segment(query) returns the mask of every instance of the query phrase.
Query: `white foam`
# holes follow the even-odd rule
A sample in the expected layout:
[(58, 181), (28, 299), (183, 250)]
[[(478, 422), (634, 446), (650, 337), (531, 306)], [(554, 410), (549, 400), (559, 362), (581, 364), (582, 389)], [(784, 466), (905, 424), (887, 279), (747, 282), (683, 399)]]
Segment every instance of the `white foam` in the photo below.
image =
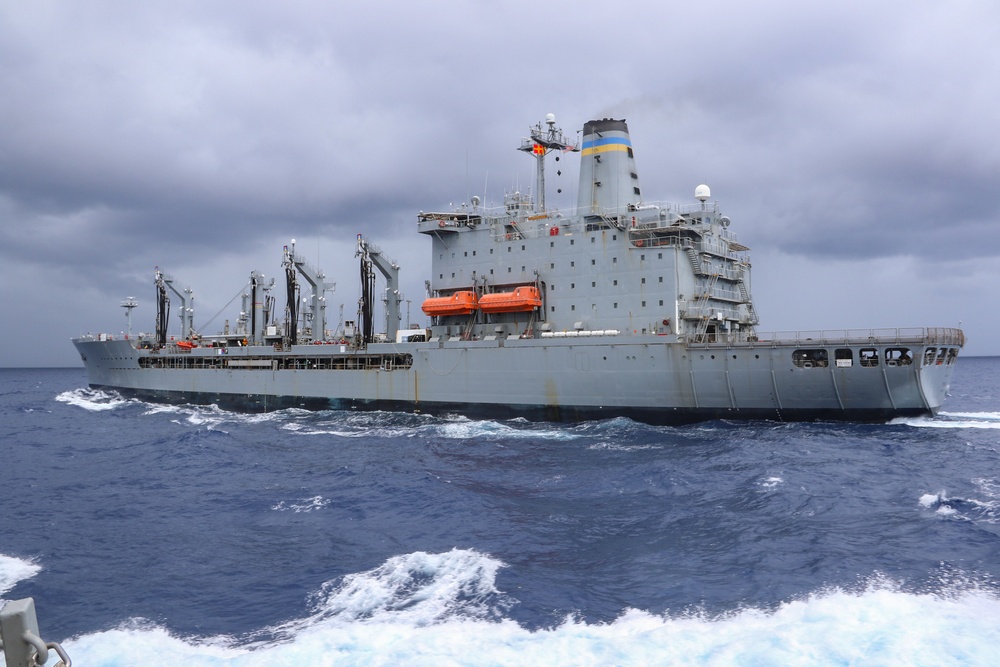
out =
[(954, 413), (942, 412), (933, 417), (899, 418), (891, 420), (890, 424), (899, 425), (905, 425), (922, 428), (964, 429), (968, 428), (985, 429), (1000, 429), (1000, 413), (994, 412), (960, 412)]
[(321, 617), (335, 619), (339, 622), (363, 619), (396, 621), (403, 619), (421, 626), (456, 617), (481, 618), (490, 612), (489, 600), (494, 597), (499, 601), (501, 594), (495, 587), (495, 576), (504, 563), (474, 551), (454, 549), (441, 555), (419, 552), (391, 558), (378, 568), (358, 574), (349, 575), (340, 582), (326, 585), (315, 608)]
[(244, 413), (225, 410), (214, 404), (208, 405), (185, 405), (181, 406), (154, 404), (148, 404), (148, 409), (144, 412), (144, 416), (163, 414), (170, 414), (178, 416), (173, 422), (179, 424), (187, 424), (200, 427), (204, 427), (208, 430), (215, 430), (224, 424), (256, 424), (282, 420), (288, 417), (282, 411), (263, 413)]
[[(470, 580), (484, 582), (490, 578), (441, 576), (468, 566), (483, 565), (483, 559), (462, 551), (449, 554), (414, 554), (391, 560), (376, 570), (346, 580), (322, 603), (314, 616), (284, 627), (290, 634), (276, 642), (240, 644), (228, 637), (184, 641), (157, 627), (132, 627), (91, 634), (62, 643), (76, 663), (95, 667), (229, 664), (234, 667), (297, 665), (442, 665), (736, 665), (955, 665), (993, 667), (1000, 642), (1000, 599), (979, 590), (943, 594), (905, 594), (884, 581), (855, 593), (835, 589), (784, 604), (772, 611), (749, 609), (714, 618), (696, 614), (660, 615), (629, 609), (611, 623), (588, 623), (570, 618), (555, 627), (531, 631), (508, 619), (494, 621), (439, 613), (465, 592)], [(401, 591), (414, 583), (412, 573), (431, 576), (428, 586), (417, 586), (401, 597)]]
[(34, 577), (42, 568), (32, 561), (21, 559), (0, 554), (0, 596), (2, 596), (12, 589), (19, 582)]
[(1000, 422), (1000, 412), (940, 412), (939, 416), (950, 418), (969, 419), (986, 420)]
[(91, 411), (103, 411), (112, 410), (129, 402), (116, 392), (109, 392), (85, 388), (79, 388), (74, 390), (64, 391), (56, 396), (55, 400)]
[(943, 492), (936, 494), (925, 494), (920, 497), (919, 502), (923, 507), (928, 508), (932, 508), (938, 504), (943, 497)]
[(771, 476), (761, 481), (759, 484), (763, 489), (771, 490), (775, 488), (785, 481), (780, 477), (775, 476)]
[(988, 478), (973, 478), (971, 481), (985, 494), (991, 498), (996, 499), (1000, 499), (1000, 483), (996, 479)]
[(564, 441), (575, 440), (578, 436), (564, 429), (557, 429), (551, 430), (529, 426), (525, 428), (514, 428), (508, 424), (485, 420), (462, 420), (449, 421), (436, 426), (437, 434), (444, 438), (453, 439), (535, 439)]
[(634, 451), (655, 450), (663, 449), (663, 444), (644, 444), (638, 445), (624, 444), (620, 442), (598, 442), (589, 446), (588, 449), (593, 450), (615, 451), (630, 452)]
[(918, 501), (925, 508), (935, 510), (937, 514), (944, 516), (957, 516), (965, 520), (990, 524), (1000, 523), (1000, 502), (997, 498), (997, 483), (992, 480), (979, 478), (972, 480), (988, 497), (985, 501), (974, 498), (949, 498), (944, 491), (934, 494), (923, 494)]
[(695, 613), (656, 615), (632, 608), (611, 623), (588, 623), (571, 617), (554, 627), (531, 631), (501, 615), (511, 602), (494, 585), (502, 562), (474, 551), (456, 549), (443, 554), (416, 553), (395, 557), (374, 569), (330, 582), (317, 594), (312, 615), (261, 631), (269, 641), (226, 638), (181, 639), (156, 626), (131, 622), (118, 629), (91, 634), (63, 642), (75, 663), (95, 666), (229, 665), (243, 667), (313, 664), (335, 665), (526, 665), (648, 665), (806, 664), (811, 665), (993, 665), (1000, 642), (1000, 598), (970, 585), (932, 594), (905, 593), (885, 578), (874, 578), (862, 591), (826, 590), (768, 611), (750, 608), (715, 617)]
[[(360, 414), (350, 414), (317, 423), (288, 422), (280, 427), (302, 436), (329, 435), (345, 438), (373, 438), (430, 437), (459, 440), (476, 439), (480, 440), (513, 439), (574, 440), (580, 436), (563, 429), (546, 429), (522, 420), (512, 420), (506, 423), (487, 420), (473, 420), (459, 416), (440, 418), (421, 416), (418, 421), (399, 424), (390, 423), (399, 419), (399, 414), (375, 412), (368, 412)], [(517, 428), (511, 424), (524, 424), (526, 428)]]
[(305, 499), (297, 503), (290, 503), (286, 504), (284, 501), (280, 501), (270, 509), (277, 511), (292, 511), (295, 513), (307, 513), (324, 508), (330, 504), (330, 500), (319, 495)]

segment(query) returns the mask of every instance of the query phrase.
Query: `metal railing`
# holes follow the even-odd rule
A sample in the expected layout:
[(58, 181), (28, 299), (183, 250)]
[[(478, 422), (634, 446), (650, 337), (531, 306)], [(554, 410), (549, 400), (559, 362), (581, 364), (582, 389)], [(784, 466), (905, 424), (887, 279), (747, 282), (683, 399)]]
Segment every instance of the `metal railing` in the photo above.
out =
[(852, 329), (834, 330), (789, 331), (758, 333), (743, 332), (733, 333), (698, 334), (688, 337), (689, 345), (723, 346), (735, 344), (759, 347), (822, 346), (831, 345), (862, 345), (866, 344), (879, 345), (947, 345), (964, 346), (965, 338), (961, 329), (937, 327), (916, 327), (909, 328)]

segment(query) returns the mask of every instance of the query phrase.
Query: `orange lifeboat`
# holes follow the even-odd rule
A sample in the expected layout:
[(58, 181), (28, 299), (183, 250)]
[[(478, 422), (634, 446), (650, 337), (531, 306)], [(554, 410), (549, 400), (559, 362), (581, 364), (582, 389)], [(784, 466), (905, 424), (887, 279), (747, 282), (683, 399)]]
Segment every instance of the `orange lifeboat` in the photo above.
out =
[(177, 347), (182, 349), (186, 349), (190, 350), (198, 346), (194, 343), (186, 340), (181, 340), (176, 343)]
[(422, 309), (425, 314), (432, 316), (467, 315), (473, 313), (477, 308), (477, 299), (475, 291), (459, 291), (448, 296), (428, 298), (422, 303)]
[(500, 292), (483, 295), (479, 301), (479, 307), (485, 313), (528, 312), (542, 306), (541, 294), (536, 286), (523, 286), (509, 292)]

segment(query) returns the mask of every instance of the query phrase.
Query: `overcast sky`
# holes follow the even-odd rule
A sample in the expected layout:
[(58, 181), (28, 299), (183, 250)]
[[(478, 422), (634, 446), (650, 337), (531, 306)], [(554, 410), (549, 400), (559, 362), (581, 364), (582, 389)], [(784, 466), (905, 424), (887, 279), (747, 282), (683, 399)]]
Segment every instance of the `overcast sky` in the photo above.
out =
[[(402, 265), (403, 288), (417, 323), (429, 268), (429, 240), (415, 232), (417, 211), (448, 210), (478, 194), (488, 204), (502, 201), (504, 189), (531, 189), (534, 160), (515, 150), (532, 125), (552, 113), (570, 138), (591, 118), (627, 118), (644, 197), (687, 204), (697, 184), (706, 182), (753, 259), (753, 293), (763, 331), (963, 325), (969, 340), (964, 354), (1000, 354), (1000, 132), (1000, 4), (993, 0), (842, 2), (762, 1), (642, 2), (372, 2), (284, 1), (59, 2), (0, 0), (0, 324), (7, 340), (0, 348), (0, 366), (80, 366), (69, 338), (81, 333), (125, 330), (124, 297), (137, 297), (133, 331), (154, 329), (153, 270), (158, 266), (195, 291), (195, 326), (211, 334), (238, 316), (239, 295), (252, 269), (279, 277), (282, 246), (295, 237), (298, 249), (338, 284), (328, 317), (353, 319), (358, 298), (354, 241), (361, 232)], [(577, 155), (572, 155), (552, 183), (575, 203)]]

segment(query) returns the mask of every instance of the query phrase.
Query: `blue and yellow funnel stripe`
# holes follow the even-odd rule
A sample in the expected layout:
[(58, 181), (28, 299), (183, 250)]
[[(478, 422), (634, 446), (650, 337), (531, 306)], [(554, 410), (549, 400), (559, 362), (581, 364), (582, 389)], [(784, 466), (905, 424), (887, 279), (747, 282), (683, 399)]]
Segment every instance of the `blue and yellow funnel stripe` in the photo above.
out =
[(627, 152), (631, 145), (629, 137), (602, 137), (600, 138), (588, 139), (584, 140), (582, 147), (581, 155), (584, 156), (615, 151), (620, 151)]

